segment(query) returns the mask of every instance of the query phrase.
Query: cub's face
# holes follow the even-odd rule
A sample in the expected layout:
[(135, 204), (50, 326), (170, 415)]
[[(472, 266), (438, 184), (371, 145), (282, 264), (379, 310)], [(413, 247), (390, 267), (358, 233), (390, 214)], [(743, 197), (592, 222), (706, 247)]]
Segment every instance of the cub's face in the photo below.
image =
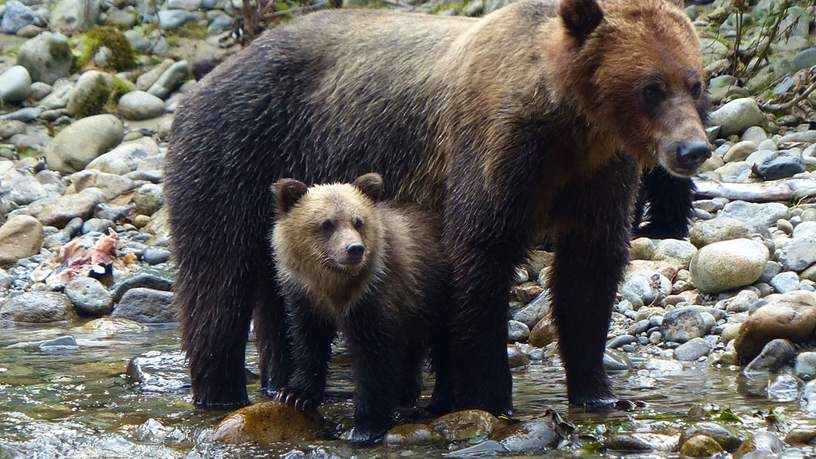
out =
[(382, 183), (380, 176), (376, 174), (365, 174), (352, 184), (317, 185), (310, 188), (296, 180), (284, 179), (273, 185), (278, 215), (273, 235), (273, 243), (275, 252), (286, 252), (290, 261), (315, 272), (323, 270), (343, 275), (356, 276), (367, 266), (373, 254), (379, 249), (380, 226), (375, 202), (379, 199)]
[(561, 15), (568, 34), (572, 36), (577, 55), (576, 62), (587, 79), (583, 105), (592, 121), (611, 128), (626, 152), (635, 155), (645, 167), (658, 163), (675, 175), (691, 176), (711, 154), (703, 124), (707, 107), (699, 42), (692, 24), (677, 4), (683, 1), (655, 0), (562, 0)]

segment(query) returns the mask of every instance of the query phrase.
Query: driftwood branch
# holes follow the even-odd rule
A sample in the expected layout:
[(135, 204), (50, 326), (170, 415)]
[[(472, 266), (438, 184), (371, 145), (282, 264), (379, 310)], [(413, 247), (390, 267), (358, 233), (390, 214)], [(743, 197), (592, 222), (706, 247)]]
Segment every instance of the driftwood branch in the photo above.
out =
[(767, 112), (781, 112), (786, 111), (798, 106), (798, 104), (807, 98), (816, 88), (816, 82), (812, 82), (805, 90), (801, 92), (794, 98), (787, 102), (779, 104), (759, 104), (760, 109)]
[(694, 183), (696, 187), (696, 196), (703, 198), (711, 198), (720, 197), (732, 200), (740, 200), (758, 202), (791, 201), (816, 196), (816, 179), (795, 178), (755, 183), (731, 183), (708, 180), (694, 179)]

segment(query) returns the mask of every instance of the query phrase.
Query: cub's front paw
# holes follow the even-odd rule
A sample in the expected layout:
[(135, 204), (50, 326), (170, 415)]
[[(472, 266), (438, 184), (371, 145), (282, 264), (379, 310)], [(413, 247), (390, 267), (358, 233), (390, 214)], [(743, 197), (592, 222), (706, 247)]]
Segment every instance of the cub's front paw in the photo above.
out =
[(273, 400), (290, 406), (302, 412), (310, 410), (316, 409), (317, 403), (304, 395), (297, 389), (285, 387), (278, 389), (274, 395)]

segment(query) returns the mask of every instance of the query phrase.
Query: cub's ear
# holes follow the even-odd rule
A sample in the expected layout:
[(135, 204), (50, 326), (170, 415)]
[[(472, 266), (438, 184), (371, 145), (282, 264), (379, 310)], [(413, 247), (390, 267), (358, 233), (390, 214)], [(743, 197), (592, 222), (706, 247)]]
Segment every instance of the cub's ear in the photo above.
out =
[(559, 14), (568, 32), (576, 41), (580, 46), (602, 21), (604, 17), (603, 11), (601, 9), (596, 0), (562, 0), (559, 9)]
[(372, 200), (372, 201), (377, 202), (382, 198), (383, 180), (380, 174), (374, 173), (369, 173), (361, 176), (356, 179), (353, 184), (356, 187)]
[(685, 8), (685, 4), (684, 0), (665, 0), (669, 3), (676, 6), (681, 9), (683, 9)]
[(299, 201), (302, 196), (306, 194), (308, 187), (303, 183), (297, 180), (286, 178), (278, 181), (272, 185), (271, 190), (274, 197), (277, 210), (282, 213), (288, 213), (295, 204)]

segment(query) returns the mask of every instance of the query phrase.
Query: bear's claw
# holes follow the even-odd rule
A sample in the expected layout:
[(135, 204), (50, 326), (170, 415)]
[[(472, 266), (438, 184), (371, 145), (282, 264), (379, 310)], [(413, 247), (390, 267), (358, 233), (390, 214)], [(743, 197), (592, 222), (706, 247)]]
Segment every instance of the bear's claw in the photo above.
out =
[(292, 407), (299, 411), (304, 412), (315, 407), (315, 403), (307, 397), (303, 396), (299, 390), (291, 388), (279, 388), (272, 399), (276, 401)]

